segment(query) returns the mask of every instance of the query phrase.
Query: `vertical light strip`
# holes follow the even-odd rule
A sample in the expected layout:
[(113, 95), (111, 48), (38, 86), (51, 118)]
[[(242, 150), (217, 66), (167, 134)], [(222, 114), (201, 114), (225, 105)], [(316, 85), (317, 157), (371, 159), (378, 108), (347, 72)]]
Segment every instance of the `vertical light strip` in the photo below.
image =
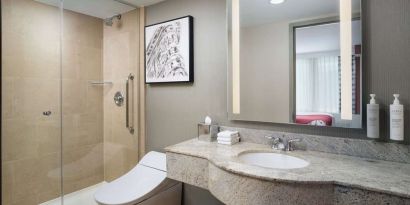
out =
[(341, 119), (346, 120), (352, 120), (352, 4), (351, 0), (340, 0), (340, 36), (341, 58)]
[(232, 92), (233, 114), (240, 114), (240, 9), (239, 0), (232, 0)]

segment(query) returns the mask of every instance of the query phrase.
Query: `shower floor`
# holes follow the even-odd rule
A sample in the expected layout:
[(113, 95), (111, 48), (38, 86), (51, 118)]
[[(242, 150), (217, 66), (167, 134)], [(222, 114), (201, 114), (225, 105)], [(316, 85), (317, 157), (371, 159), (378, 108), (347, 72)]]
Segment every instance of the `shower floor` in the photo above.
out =
[[(97, 184), (78, 191), (68, 194), (64, 196), (64, 205), (98, 205), (94, 200), (94, 194), (98, 189), (99, 188), (107, 182), (103, 182), (98, 184)], [(38, 205), (61, 205), (61, 198), (57, 198), (43, 203)]]

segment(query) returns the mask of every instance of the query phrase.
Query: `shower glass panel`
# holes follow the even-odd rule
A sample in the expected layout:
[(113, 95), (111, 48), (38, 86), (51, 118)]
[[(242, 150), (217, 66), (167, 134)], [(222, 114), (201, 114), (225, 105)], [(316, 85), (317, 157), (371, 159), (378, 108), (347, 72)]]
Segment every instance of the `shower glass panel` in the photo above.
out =
[(1, 0), (2, 40), (2, 64), (1, 69), (2, 75), (1, 79), (2, 99), (1, 131), (2, 149), (2, 205), (23, 204), (25, 205), (40, 204), (53, 199), (61, 205), (62, 182), (61, 167), (61, 98), (61, 48), (60, 39), (61, 19), (60, 8), (43, 4), (33, 0)]
[[(139, 20), (139, 10), (134, 6), (114, 0), (101, 2), (97, 1), (92, 1), (79, 7), (75, 0), (64, 0), (63, 65), (63, 145), (64, 149), (72, 149), (77, 152), (74, 156), (72, 151), (68, 151), (69, 155), (64, 156), (64, 187), (65, 194), (80, 188), (92, 186), (102, 182), (109, 182), (123, 175), (135, 166), (138, 161), (138, 138), (137, 131), (130, 133), (126, 126), (126, 114), (128, 110), (129, 122), (138, 123), (131, 118), (137, 115), (138, 109), (131, 109), (138, 106), (135, 97), (134, 106), (126, 106), (127, 102), (132, 103), (131, 97), (127, 99), (126, 81), (131, 73), (137, 76), (139, 65)], [(82, 173), (71, 173), (77, 177), (73, 182), (68, 177), (72, 169), (70, 160), (81, 162)], [(120, 92), (124, 99), (124, 103), (119, 105), (115, 104), (114, 99), (115, 94)], [(137, 96), (138, 89), (129, 87), (129, 96)], [(82, 96), (78, 99), (72, 98), (73, 95)], [(66, 125), (64, 115), (69, 120)]]
[[(139, 76), (141, 31), (140, 24), (140, 10), (134, 6), (113, 0), (100, 1), (96, 0), (83, 1), (73, 0), (1, 0), (2, 32), (2, 75), (1, 79), (2, 99), (1, 129), (2, 151), (2, 205), (96, 205), (93, 196), (95, 192), (103, 183), (112, 181), (130, 171), (138, 162), (139, 157), (138, 120), (138, 82)], [(125, 97), (123, 105), (116, 105), (113, 98), (117, 92)], [(130, 76), (135, 76), (135, 80), (130, 80)], [(129, 127), (134, 127), (134, 132), (130, 131)]]
[[(110, 182), (123, 175), (134, 167), (138, 161), (138, 134), (130, 133), (126, 126), (126, 112), (130, 110), (126, 109), (127, 96), (126, 82), (130, 73), (137, 74), (139, 62), (139, 10), (132, 6), (124, 4), (114, 0), (89, 0), (85, 3), (77, 0), (64, 0), (62, 16), (63, 21), (62, 42), (62, 147), (63, 196), (64, 205), (95, 205), (93, 194), (106, 182)], [(121, 106), (117, 106), (114, 101), (114, 96), (118, 91), (125, 97), (124, 102)], [(129, 88), (129, 92), (137, 96), (137, 89)], [(129, 112), (129, 116), (136, 116), (137, 108), (133, 113)], [(49, 4), (49, 0), (38, 0)], [(129, 104), (129, 108), (136, 107)]]
[(96, 85), (95, 82), (103, 82), (103, 71), (102, 67), (103, 61), (103, 44), (103, 21), (101, 19), (70, 10), (73, 4), (84, 7), (82, 1), (64, 0), (63, 9), (62, 72), (62, 120), (63, 174), (63, 186), (64, 204), (67, 205), (85, 204), (94, 205), (93, 195), (95, 191), (104, 180), (103, 143), (103, 113), (103, 97), (104, 85)]

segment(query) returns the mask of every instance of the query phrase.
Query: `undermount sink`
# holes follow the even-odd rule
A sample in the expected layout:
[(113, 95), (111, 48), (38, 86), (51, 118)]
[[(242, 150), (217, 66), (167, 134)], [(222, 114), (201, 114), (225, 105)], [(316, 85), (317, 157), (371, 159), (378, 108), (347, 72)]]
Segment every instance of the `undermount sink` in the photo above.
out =
[(241, 161), (246, 164), (259, 166), (261, 167), (279, 169), (294, 169), (301, 168), (305, 167), (309, 165), (309, 162), (299, 158), (282, 154), (274, 153), (258, 153), (254, 152), (256, 153), (248, 153), (240, 154), (239, 157), (240, 161)]

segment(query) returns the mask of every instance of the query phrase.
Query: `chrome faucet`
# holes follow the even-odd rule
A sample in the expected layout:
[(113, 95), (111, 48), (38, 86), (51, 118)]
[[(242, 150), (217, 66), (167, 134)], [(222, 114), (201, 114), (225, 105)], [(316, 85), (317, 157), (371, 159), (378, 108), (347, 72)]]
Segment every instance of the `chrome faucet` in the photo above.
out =
[(290, 139), (286, 141), (286, 145), (284, 144), (282, 139), (278, 137), (270, 136), (265, 136), (265, 138), (273, 140), (272, 141), (272, 149), (275, 150), (289, 151), (293, 151), (294, 149), (294, 144), (295, 142), (299, 142), (302, 140), (300, 139)]
[(300, 139), (289, 139), (287, 142), (286, 151), (292, 151), (294, 150), (293, 143), (295, 142), (299, 142), (302, 140)]
[(277, 137), (269, 136), (265, 136), (265, 138), (270, 139), (272, 139), (272, 149), (277, 150), (285, 150), (285, 145), (283, 143), (281, 138)]

